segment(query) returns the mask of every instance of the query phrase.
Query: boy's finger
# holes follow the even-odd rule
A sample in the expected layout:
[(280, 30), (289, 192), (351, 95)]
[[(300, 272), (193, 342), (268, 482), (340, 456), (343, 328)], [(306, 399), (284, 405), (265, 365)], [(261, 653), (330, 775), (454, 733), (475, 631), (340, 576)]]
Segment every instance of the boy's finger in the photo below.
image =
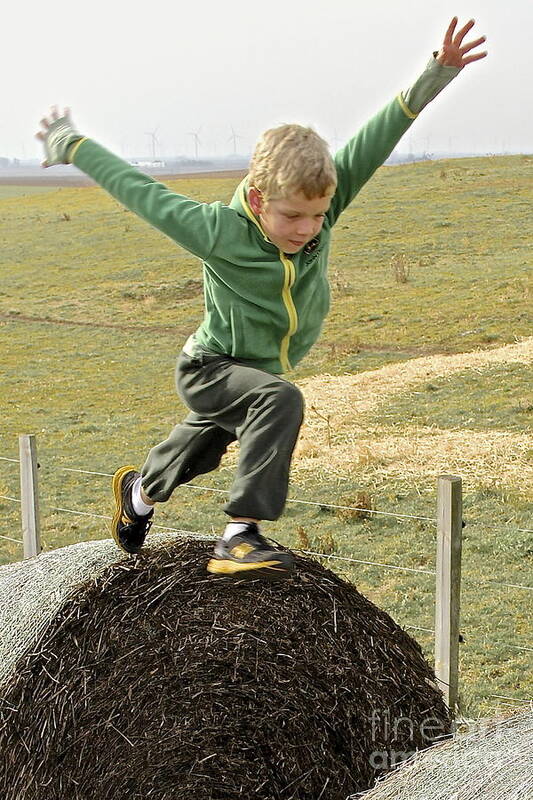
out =
[(40, 121), (41, 124), (46, 131), (50, 126), (50, 125), (49, 121), (47, 117), (43, 117)]
[(484, 51), (480, 53), (475, 55), (469, 56), (463, 59), (463, 65), (465, 65), (477, 60), (481, 59), (487, 56), (488, 55), (488, 51)]
[(459, 30), (455, 37), (454, 41), (457, 45), (461, 44), (464, 37), (475, 24), (475, 20), (471, 19), (463, 28)]
[(454, 31), (458, 21), (458, 17), (454, 17), (451, 21), (444, 38), (444, 44), (447, 45), (451, 44), (453, 36)]
[(462, 47), (460, 49), (461, 54), (465, 54), (474, 48), (477, 47), (486, 41), (486, 37), (483, 36), (478, 39), (472, 42), (468, 43)]
[(42, 141), (46, 138), (45, 137), (44, 132), (40, 131), (35, 134), (35, 138), (36, 138)]

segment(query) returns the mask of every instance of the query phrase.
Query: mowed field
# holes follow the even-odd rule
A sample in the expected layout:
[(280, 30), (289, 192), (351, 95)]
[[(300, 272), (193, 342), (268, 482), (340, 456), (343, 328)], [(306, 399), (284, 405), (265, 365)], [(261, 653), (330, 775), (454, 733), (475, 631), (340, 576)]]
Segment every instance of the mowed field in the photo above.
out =
[[(533, 561), (533, 461), (531, 380), (533, 355), (531, 224), (533, 157), (510, 156), (430, 162), (382, 168), (337, 223), (331, 256), (332, 309), (319, 344), (290, 377), (306, 394), (307, 416), (294, 460), (291, 499), (319, 505), (290, 502), (282, 519), (265, 525), (265, 532), (283, 543), (331, 556), (328, 564), (409, 629), (431, 659), (434, 600), (436, 477), (443, 473), (460, 474), (464, 483), (464, 540), (461, 666), (462, 709), (466, 715), (489, 714), (506, 703), (515, 706), (533, 696), (533, 592)], [(18, 433), (34, 433), (38, 436), (42, 533), (45, 549), (107, 536), (111, 503), (109, 475), (123, 463), (141, 464), (146, 453), (185, 413), (173, 386), (174, 361), (186, 337), (202, 319), (201, 263), (95, 188), (0, 187), (1, 253), (0, 319), (3, 423), (0, 433), (0, 496), (1, 535), (20, 539), (18, 463)], [(232, 448), (219, 470), (180, 489), (158, 515), (158, 524), (208, 534), (222, 529), (224, 494), (232, 480), (237, 451)], [(237, 180), (223, 175), (166, 181), (174, 190), (207, 202), (231, 199)], [(0, 564), (21, 558), (20, 545), (0, 538)], [(382, 514), (367, 515), (325, 505), (352, 506), (364, 502)]]

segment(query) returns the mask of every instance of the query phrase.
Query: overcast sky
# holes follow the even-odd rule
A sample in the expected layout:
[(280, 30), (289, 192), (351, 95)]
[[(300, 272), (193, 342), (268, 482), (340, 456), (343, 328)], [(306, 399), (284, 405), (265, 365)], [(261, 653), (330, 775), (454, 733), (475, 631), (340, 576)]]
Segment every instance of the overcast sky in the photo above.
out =
[(249, 152), (262, 129), (289, 121), (312, 125), (334, 146), (343, 143), (364, 121), (419, 74), (434, 49), (438, 49), (451, 16), (458, 15), (461, 23), (475, 17), (474, 35), (486, 34), (489, 57), (466, 68), (414, 125), (399, 149), (489, 152), (502, 151), (533, 152), (533, 3), (529, 0), (373, 0), (362, 3), (357, 0), (205, 0), (194, 2), (99, 0), (83, 3), (61, 0), (31, 4), (26, 1), (9, 3), (2, 13), (0, 52), (4, 120), (0, 128), (0, 157), (41, 158), (41, 148), (33, 136), (39, 120), (52, 103), (71, 106), (77, 129), (124, 156), (150, 153), (150, 131), (157, 131), (158, 155), (195, 155), (192, 132), (199, 131), (199, 155), (232, 153), (231, 125), (238, 136), (238, 152)]

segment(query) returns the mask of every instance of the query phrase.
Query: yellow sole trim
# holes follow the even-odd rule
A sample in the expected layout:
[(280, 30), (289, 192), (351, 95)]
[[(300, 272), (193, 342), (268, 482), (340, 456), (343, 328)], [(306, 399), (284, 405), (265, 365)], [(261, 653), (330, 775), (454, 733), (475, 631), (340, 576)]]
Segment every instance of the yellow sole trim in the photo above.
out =
[(112, 485), (115, 502), (115, 513), (114, 513), (111, 525), (111, 532), (114, 540), (120, 549), (124, 549), (121, 544), (118, 537), (117, 528), (119, 522), (122, 514), (122, 482), (124, 477), (128, 472), (137, 470), (137, 468), (133, 466), (125, 466), (116, 471), (113, 477)]
[(277, 567), (281, 562), (277, 561), (268, 561), (241, 563), (228, 560), (216, 559), (212, 559), (208, 562), (207, 571), (214, 574), (222, 574), (229, 575), (263, 569), (275, 572), (287, 573), (288, 571), (285, 569)]

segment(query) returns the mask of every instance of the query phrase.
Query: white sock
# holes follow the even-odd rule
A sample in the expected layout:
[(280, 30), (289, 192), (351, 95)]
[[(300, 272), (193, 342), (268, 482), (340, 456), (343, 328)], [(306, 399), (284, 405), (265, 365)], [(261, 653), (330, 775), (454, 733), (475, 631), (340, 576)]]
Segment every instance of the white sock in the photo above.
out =
[(132, 503), (135, 513), (139, 516), (144, 516), (150, 513), (153, 509), (153, 505), (146, 504), (143, 500), (141, 494), (141, 476), (135, 482), (132, 488)]
[(225, 541), (227, 541), (236, 535), (244, 532), (248, 530), (249, 525), (254, 523), (236, 522), (231, 522), (227, 524), (227, 525), (223, 534), (222, 539)]

